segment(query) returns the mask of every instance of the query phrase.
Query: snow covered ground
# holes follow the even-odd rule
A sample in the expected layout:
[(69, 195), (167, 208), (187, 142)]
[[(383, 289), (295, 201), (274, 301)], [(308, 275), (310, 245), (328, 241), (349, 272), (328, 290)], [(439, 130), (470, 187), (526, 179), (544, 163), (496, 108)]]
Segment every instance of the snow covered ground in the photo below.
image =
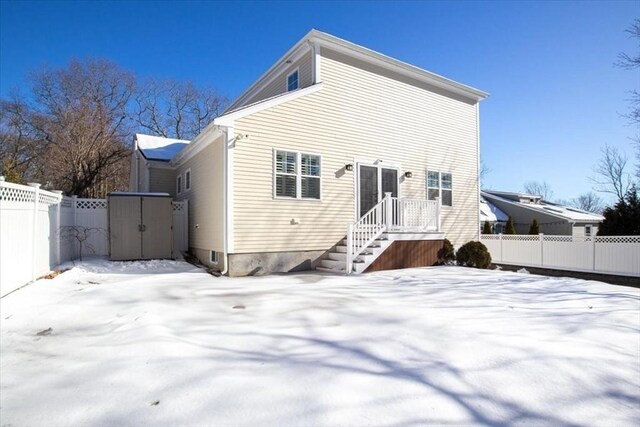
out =
[(39, 281), (1, 300), (0, 422), (1, 426), (84, 425), (293, 425), (297, 426), (467, 424), (514, 425), (640, 425), (640, 291), (582, 280), (447, 267), (402, 270), (347, 277), (311, 273), (235, 279), (212, 277), (186, 263), (165, 261), (117, 263), (93, 259), (51, 280)]

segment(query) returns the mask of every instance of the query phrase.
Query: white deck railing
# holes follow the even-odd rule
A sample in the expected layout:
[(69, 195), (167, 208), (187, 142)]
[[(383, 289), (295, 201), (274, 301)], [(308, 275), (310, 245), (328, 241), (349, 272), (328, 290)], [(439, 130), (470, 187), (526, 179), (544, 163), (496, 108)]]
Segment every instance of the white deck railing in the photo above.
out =
[(385, 197), (365, 214), (357, 222), (348, 225), (347, 240), (346, 273), (351, 273), (353, 266), (353, 260), (386, 231), (417, 232), (440, 231), (440, 200), (407, 199), (391, 197), (391, 193), (385, 193)]

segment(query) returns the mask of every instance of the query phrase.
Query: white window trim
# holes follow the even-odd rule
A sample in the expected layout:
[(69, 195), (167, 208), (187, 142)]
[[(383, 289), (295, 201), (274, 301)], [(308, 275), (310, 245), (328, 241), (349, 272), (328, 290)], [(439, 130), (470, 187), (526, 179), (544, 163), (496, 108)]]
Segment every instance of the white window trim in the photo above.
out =
[[(192, 188), (192, 182), (193, 176), (191, 172), (191, 171), (190, 167), (189, 169), (186, 169), (184, 175), (184, 192), (187, 192), (191, 190)], [(187, 181), (187, 174), (189, 175), (189, 179)], [(188, 183), (188, 187), (187, 185)]]
[[(448, 171), (441, 171), (429, 169), (427, 167), (426, 178), (426, 187), (427, 191), (426, 194), (426, 199), (429, 200), (429, 189), (438, 189), (438, 196), (440, 201), (440, 205), (444, 208), (450, 209), (454, 207), (453, 196), (453, 173)], [(447, 174), (451, 175), (451, 189), (444, 189), (450, 191), (451, 191), (451, 205), (446, 205), (442, 203), (443, 198), (442, 197), (442, 193), (443, 189), (442, 184), (442, 174)], [(438, 188), (429, 186), (429, 172), (438, 173)]]
[[(298, 200), (316, 202), (322, 201), (322, 164), (323, 162), (321, 154), (309, 152), (301, 152), (296, 150), (279, 148), (273, 148), (273, 159), (272, 198), (275, 200)], [(296, 198), (291, 197), (277, 196), (276, 193), (276, 178), (277, 174), (282, 175), (294, 176), (294, 174), (281, 172), (277, 172), (277, 152), (279, 151), (288, 152), (296, 154), (296, 170), (295, 174), (296, 180)], [(301, 170), (301, 157), (304, 153), (306, 155), (317, 156), (319, 159), (319, 174), (317, 177), (319, 180), (319, 198), (310, 198), (301, 196), (302, 191), (301, 184), (303, 176)], [(306, 177), (310, 177), (317, 178), (310, 175), (303, 175)]]
[[(300, 89), (301, 85), (300, 84), (300, 79), (299, 66), (298, 66), (289, 73), (287, 75), (285, 81), (285, 92), (292, 92), (296, 90)], [(289, 90), (289, 84), (288, 86), (289, 77), (295, 73), (297, 72), (298, 74), (297, 85), (296, 89)]]
[(178, 175), (176, 178), (176, 193), (178, 194), (182, 194), (183, 190), (182, 189), (182, 175)]
[(360, 218), (359, 211), (360, 213), (360, 166), (378, 167), (378, 187), (379, 201), (383, 198), (382, 190), (381, 169), (392, 169), (397, 170), (397, 185), (398, 199), (402, 198), (402, 193), (403, 189), (402, 182), (402, 165), (399, 163), (382, 161), (367, 159), (354, 159), (355, 166), (355, 170), (353, 174), (354, 178), (353, 186), (354, 186), (353, 192), (355, 201), (354, 206), (354, 218)]
[[(591, 224), (585, 224), (585, 228), (584, 233), (585, 237), (593, 237), (593, 225)], [(589, 229), (589, 234), (587, 234), (587, 226)]]

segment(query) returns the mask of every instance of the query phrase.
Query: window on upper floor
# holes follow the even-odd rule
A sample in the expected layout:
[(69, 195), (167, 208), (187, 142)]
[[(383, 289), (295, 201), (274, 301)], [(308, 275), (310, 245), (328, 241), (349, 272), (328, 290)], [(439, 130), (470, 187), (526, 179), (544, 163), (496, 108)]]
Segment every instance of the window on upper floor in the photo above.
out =
[(185, 191), (187, 191), (191, 189), (191, 170), (189, 169), (185, 171)]
[(287, 76), (287, 91), (292, 91), (298, 89), (299, 85), (299, 70), (297, 69), (291, 73)]
[(279, 198), (312, 199), (321, 199), (321, 157), (318, 155), (281, 150), (275, 150), (274, 163), (274, 197)]
[(448, 173), (433, 171), (427, 171), (427, 190), (428, 200), (434, 200), (439, 197), (443, 206), (452, 206), (452, 174)]
[(181, 194), (182, 192), (182, 176), (180, 175), (178, 175), (176, 179), (176, 188), (177, 194)]

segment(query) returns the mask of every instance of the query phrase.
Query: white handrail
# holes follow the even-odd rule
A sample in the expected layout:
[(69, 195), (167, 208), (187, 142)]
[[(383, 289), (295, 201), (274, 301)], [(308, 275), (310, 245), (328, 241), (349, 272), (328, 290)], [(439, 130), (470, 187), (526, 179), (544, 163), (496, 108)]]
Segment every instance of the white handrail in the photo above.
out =
[(422, 232), (429, 231), (440, 231), (440, 200), (410, 199), (391, 197), (391, 193), (385, 193), (385, 197), (360, 218), (357, 222), (348, 224), (347, 239), (346, 274), (350, 274), (353, 269), (353, 261), (372, 243), (386, 231)]
[(346, 272), (347, 274), (351, 273), (353, 266), (353, 260), (358, 256), (387, 229), (387, 222), (385, 218), (388, 214), (391, 201), (391, 193), (385, 193), (385, 197), (360, 218), (358, 221), (348, 226), (347, 241)]

